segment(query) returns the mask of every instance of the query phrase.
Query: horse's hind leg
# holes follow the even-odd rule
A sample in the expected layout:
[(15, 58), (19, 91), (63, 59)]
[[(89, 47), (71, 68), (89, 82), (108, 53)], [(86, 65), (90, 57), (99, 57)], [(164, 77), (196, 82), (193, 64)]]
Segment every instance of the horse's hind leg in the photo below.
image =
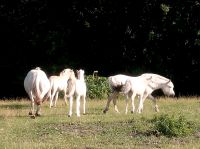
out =
[(116, 99), (119, 97), (117, 96), (116, 95), (114, 99), (113, 97), (113, 102), (115, 111), (118, 113), (120, 113), (116, 104)]
[(137, 111), (139, 113), (141, 113), (143, 109), (143, 99), (141, 95), (139, 95), (139, 105)]
[(77, 117), (80, 117), (80, 95), (77, 95), (76, 100), (76, 109)]
[(32, 118), (35, 118), (34, 112), (34, 108), (35, 104), (34, 99), (32, 93), (33, 92), (30, 92), (29, 97), (31, 101), (31, 106), (29, 114)]
[(50, 109), (53, 105), (53, 101), (55, 98), (56, 91), (54, 90), (53, 89), (52, 94), (50, 100)]
[(136, 94), (132, 94), (131, 98), (131, 102), (132, 106), (131, 112), (132, 114), (135, 110), (135, 106), (134, 102)]
[(83, 99), (83, 114), (87, 113), (85, 111), (86, 101), (85, 97), (86, 98), (84, 94)]
[(39, 103), (36, 103), (37, 107), (36, 114), (36, 116), (41, 116), (41, 102), (37, 102)]
[(125, 101), (126, 99), (126, 101), (125, 114), (129, 113), (128, 112), (128, 96), (127, 94)]
[(104, 108), (103, 113), (105, 113), (109, 110), (109, 106), (111, 101), (113, 98), (113, 93), (111, 93), (108, 97), (107, 103), (105, 109)]

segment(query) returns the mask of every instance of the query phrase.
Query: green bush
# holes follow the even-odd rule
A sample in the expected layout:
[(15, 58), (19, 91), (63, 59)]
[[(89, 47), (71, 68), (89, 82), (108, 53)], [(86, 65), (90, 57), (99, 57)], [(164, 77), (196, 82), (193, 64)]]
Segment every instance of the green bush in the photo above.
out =
[(174, 115), (170, 116), (167, 114), (162, 114), (162, 115), (154, 117), (152, 121), (154, 124), (154, 129), (160, 133), (169, 137), (173, 137), (186, 136), (190, 134), (194, 131), (194, 123), (188, 122), (184, 116), (180, 115), (180, 116), (176, 118)]
[(110, 90), (108, 83), (108, 81), (106, 77), (93, 77), (92, 75), (88, 75), (89, 76), (86, 76), (87, 92), (87, 97), (91, 98), (92, 99), (98, 98), (99, 99), (107, 98), (108, 94), (109, 94)]

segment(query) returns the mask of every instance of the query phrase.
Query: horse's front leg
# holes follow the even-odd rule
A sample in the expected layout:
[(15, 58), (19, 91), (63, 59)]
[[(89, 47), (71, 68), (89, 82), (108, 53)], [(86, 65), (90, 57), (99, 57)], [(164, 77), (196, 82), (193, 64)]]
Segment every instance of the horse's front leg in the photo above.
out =
[(64, 97), (65, 105), (67, 105), (67, 99), (66, 90), (64, 93)]
[(139, 96), (139, 102), (138, 113), (141, 113), (143, 111), (143, 107), (145, 99), (146, 99), (149, 94), (145, 92), (144, 94)]
[(154, 98), (151, 94), (147, 96), (154, 102), (155, 107), (154, 107), (156, 112), (159, 112), (159, 108), (158, 107), (156, 98)]
[(69, 111), (68, 116), (71, 117), (72, 116), (72, 112), (73, 102), (73, 96), (70, 96), (69, 99)]
[(76, 100), (76, 109), (77, 117), (80, 117), (80, 95), (77, 95)]
[(55, 95), (54, 107), (56, 107), (57, 102), (58, 98), (58, 96), (59, 92), (57, 91)]
[(131, 113), (134, 113), (135, 109), (135, 105), (134, 102), (136, 94), (132, 94), (131, 97), (131, 104), (132, 106)]
[(50, 109), (53, 105), (53, 101), (55, 96), (55, 91), (53, 90), (51, 95), (50, 98)]
[(143, 109), (143, 99), (141, 95), (139, 95), (139, 105), (137, 111), (139, 113), (141, 113)]
[(85, 112), (86, 106), (85, 108), (86, 104), (86, 96), (84, 94), (83, 99), (83, 114), (87, 113)]
[(159, 112), (159, 108), (158, 107), (156, 98), (155, 97), (152, 101), (154, 102), (155, 108), (155, 112)]
[(126, 101), (125, 114), (129, 113), (128, 112), (128, 96), (127, 94), (125, 101), (126, 99)]

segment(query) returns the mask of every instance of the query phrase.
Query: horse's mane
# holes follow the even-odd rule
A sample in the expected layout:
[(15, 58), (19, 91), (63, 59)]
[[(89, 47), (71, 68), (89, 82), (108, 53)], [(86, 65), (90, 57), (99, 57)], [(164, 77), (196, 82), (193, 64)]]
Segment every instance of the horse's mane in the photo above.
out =
[(159, 79), (166, 81), (169, 81), (169, 79), (163, 76), (157, 74), (151, 73), (145, 73), (141, 75), (146, 75), (158, 78)]

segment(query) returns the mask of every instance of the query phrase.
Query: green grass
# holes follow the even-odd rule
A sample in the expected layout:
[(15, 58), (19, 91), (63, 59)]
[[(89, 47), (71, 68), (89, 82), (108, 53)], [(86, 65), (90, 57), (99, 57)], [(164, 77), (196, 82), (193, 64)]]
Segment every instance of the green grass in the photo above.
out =
[[(0, 100), (0, 140), (1, 144), (0, 148), (20, 148), (24, 149), (31, 148), (64, 148), (69, 148), (71, 149), (76, 148), (81, 149), (88, 148), (86, 149), (95, 148), (115, 148), (119, 149), (138, 148), (183, 148), (188, 149), (200, 147), (200, 100), (196, 97), (183, 97), (178, 99), (166, 98), (160, 98), (158, 101), (160, 112), (158, 113), (154, 112), (153, 107), (153, 103), (147, 99), (144, 104), (144, 110), (142, 114), (135, 113), (131, 114), (129, 109), (129, 113), (125, 116), (125, 102), (123, 99), (119, 99), (117, 103), (120, 113), (115, 112), (112, 103), (109, 110), (106, 114), (102, 112), (106, 104), (106, 100), (88, 100), (86, 104), (87, 115), (83, 115), (79, 118), (76, 117), (75, 108), (75, 101), (72, 118), (67, 117), (68, 106), (65, 106), (63, 99), (59, 99), (57, 106), (57, 108), (49, 108), (49, 103), (45, 102), (42, 106), (42, 116), (31, 119), (28, 114), (31, 102), (25, 99), (17, 100)], [(155, 116), (159, 116), (163, 114), (173, 115), (178, 116), (183, 115), (187, 121), (190, 121), (196, 124), (195, 132), (189, 135), (181, 137), (170, 137), (163, 135), (156, 135), (153, 131), (153, 124), (151, 121)]]

